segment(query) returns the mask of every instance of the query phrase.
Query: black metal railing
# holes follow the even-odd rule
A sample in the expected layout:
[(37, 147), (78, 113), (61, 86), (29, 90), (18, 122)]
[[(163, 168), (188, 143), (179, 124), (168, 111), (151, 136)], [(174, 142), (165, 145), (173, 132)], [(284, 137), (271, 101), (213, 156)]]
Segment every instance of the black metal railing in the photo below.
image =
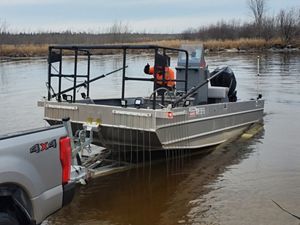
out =
[[(79, 45), (75, 46), (71, 45), (59, 45), (55, 46), (49, 46), (48, 63), (48, 101), (55, 97), (59, 101), (66, 100), (70, 102), (75, 102), (77, 89), (83, 86), (86, 87), (87, 91), (86, 97), (89, 98), (90, 92), (90, 83), (105, 77), (119, 71), (122, 71), (122, 82), (121, 99), (125, 100), (126, 85), (126, 81), (149, 81), (154, 82), (154, 88), (157, 81), (156, 75), (152, 78), (146, 78), (130, 77), (126, 75), (126, 59), (129, 50), (143, 50), (154, 51), (154, 74), (158, 74), (158, 67), (160, 67), (162, 72), (163, 78), (162, 82), (171, 81), (166, 79), (165, 78), (165, 67), (169, 65), (167, 53), (184, 52), (186, 56), (185, 71), (185, 80), (174, 79), (172, 81), (185, 83), (185, 91), (187, 94), (188, 74), (188, 65), (189, 55), (187, 51), (183, 49), (171, 48), (152, 45), (90, 45), (92, 46)], [(123, 57), (122, 67), (106, 74), (99, 75), (90, 80), (91, 62), (92, 51), (98, 51), (100, 50), (118, 50), (122, 51)], [(73, 56), (74, 63), (73, 74), (63, 74), (63, 56)], [(78, 56), (86, 57), (87, 63), (86, 74), (78, 74)], [(67, 78), (72, 80), (73, 86), (69, 88), (62, 90), (62, 78)], [(52, 86), (52, 78), (58, 77), (58, 82), (57, 93), (54, 92), (54, 88)], [(155, 109), (156, 103), (156, 92), (153, 97), (153, 109)], [(77, 84), (77, 78), (86, 78), (84, 82)], [(52, 65), (55, 63), (59, 63), (58, 70)], [(161, 105), (165, 104), (163, 95), (161, 99)], [(72, 91), (72, 95), (67, 95), (67, 93), (71, 91)]]

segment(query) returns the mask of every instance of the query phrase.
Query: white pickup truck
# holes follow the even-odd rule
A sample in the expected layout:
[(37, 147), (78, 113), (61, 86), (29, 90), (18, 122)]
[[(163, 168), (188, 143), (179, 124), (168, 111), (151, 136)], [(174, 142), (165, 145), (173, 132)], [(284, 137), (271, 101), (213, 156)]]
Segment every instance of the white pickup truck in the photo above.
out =
[(0, 225), (25, 225), (40, 224), (44, 219), (58, 210), (67, 204), (72, 200), (75, 189), (75, 183), (70, 181), (71, 161), (71, 156), (72, 152), (70, 140), (66, 128), (62, 125), (58, 125), (40, 129), (30, 130), (29, 131), (0, 136)]

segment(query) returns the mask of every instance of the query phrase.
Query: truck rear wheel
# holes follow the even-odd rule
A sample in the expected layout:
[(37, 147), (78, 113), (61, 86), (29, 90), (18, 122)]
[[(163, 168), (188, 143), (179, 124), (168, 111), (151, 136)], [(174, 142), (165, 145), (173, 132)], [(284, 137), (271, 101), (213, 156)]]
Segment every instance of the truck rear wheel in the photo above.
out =
[(0, 225), (20, 225), (20, 224), (16, 218), (15, 219), (15, 215), (10, 214), (12, 213), (4, 212), (0, 212)]
[[(6, 195), (7, 196), (0, 196), (0, 225), (28, 225), (35, 224), (35, 221), (31, 219), (30, 214), (29, 214), (21, 203), (11, 195)], [(6, 194), (9, 192), (7, 191), (6, 190)]]

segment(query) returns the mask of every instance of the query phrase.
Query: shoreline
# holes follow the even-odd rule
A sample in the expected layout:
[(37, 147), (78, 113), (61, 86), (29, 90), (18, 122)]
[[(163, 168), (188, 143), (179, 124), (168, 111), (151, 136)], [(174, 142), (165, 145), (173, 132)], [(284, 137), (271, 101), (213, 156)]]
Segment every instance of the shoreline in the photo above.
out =
[[(156, 45), (169, 47), (174, 48), (179, 48), (183, 44), (191, 44), (198, 45), (203, 44), (205, 49), (205, 53), (245, 53), (268, 52), (276, 52), (283, 53), (300, 52), (300, 44), (298, 43), (291, 45), (284, 45), (281, 41), (277, 39), (268, 41), (261, 39), (239, 39), (237, 40), (215, 40), (201, 41), (197, 40), (193, 41), (181, 40), (172, 40), (154, 41), (148, 42), (126, 43), (113, 43), (116, 44), (126, 44), (131, 45), (135, 44), (148, 45)], [(8, 45), (1, 44), (0, 47), (0, 57), (1, 61), (5, 60), (14, 59), (18, 59), (34, 57), (47, 57), (48, 53), (48, 46), (56, 44), (36, 44), (38, 45), (30, 44)], [(109, 54), (113, 54), (116, 52), (110, 52)]]

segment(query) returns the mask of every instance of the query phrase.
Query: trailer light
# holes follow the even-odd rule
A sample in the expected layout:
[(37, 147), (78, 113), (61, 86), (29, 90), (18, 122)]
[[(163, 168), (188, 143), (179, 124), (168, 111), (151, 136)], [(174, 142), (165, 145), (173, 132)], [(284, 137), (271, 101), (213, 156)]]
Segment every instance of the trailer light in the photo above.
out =
[(60, 139), (60, 159), (62, 167), (62, 184), (66, 184), (68, 183), (70, 179), (71, 167), (71, 156), (72, 152), (71, 147), (71, 141), (70, 137), (64, 137)]
[(173, 119), (173, 115), (174, 117), (173, 112), (168, 112), (167, 115), (169, 119)]

